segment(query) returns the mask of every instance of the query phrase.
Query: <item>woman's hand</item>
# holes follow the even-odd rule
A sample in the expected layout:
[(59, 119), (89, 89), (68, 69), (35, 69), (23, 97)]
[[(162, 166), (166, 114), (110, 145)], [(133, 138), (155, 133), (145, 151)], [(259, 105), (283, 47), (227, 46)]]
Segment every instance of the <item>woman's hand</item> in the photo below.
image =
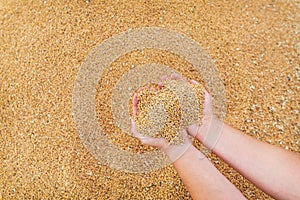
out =
[[(224, 123), (221, 121), (213, 114), (212, 99), (211, 95), (204, 89), (203, 88), (204, 92), (203, 113), (202, 124), (200, 125), (196, 124), (188, 125), (187, 130), (188, 134), (192, 136), (204, 144), (209, 150), (213, 150), (213, 149), (217, 143), (222, 132), (223, 126)], [(182, 80), (181, 76), (175, 73), (173, 74), (172, 74), (170, 78), (174, 80)], [(198, 85), (199, 83), (194, 80), (189, 81), (191, 84)], [(165, 76), (161, 79), (164, 81), (169, 77)], [(158, 85), (162, 85), (161, 83)]]
[[(221, 121), (213, 114), (212, 99), (211, 95), (204, 89), (204, 105), (202, 123), (200, 126), (196, 124), (189, 125), (187, 129), (189, 134), (191, 135), (204, 144), (209, 150), (213, 150), (222, 132), (223, 126), (224, 123)], [(198, 84), (196, 81), (192, 80), (191, 83), (196, 85)]]
[(192, 145), (191, 141), (189, 138), (186, 130), (183, 130), (182, 133), (184, 139), (184, 143), (175, 145), (169, 145), (164, 138), (157, 138), (143, 135), (138, 132), (136, 126), (136, 124), (133, 119), (132, 122), (132, 132), (134, 136), (135, 137), (139, 139), (143, 144), (148, 145), (155, 147), (159, 149), (166, 154), (172, 163), (174, 162), (182, 156)]
[[(137, 127), (135, 122), (132, 118), (131, 120), (132, 124), (132, 130), (133, 136), (137, 138), (144, 144), (152, 146), (157, 148), (164, 152), (169, 158), (172, 163), (174, 162), (184, 154), (188, 148), (192, 146), (192, 143), (190, 139), (186, 130), (182, 130), (181, 133), (183, 137), (184, 141), (183, 143), (175, 145), (169, 145), (165, 139), (163, 138), (157, 138), (143, 135), (137, 131)], [(132, 103), (133, 112), (133, 116), (136, 117), (138, 113), (138, 104), (139, 102), (138, 97), (138, 93), (136, 93), (133, 98)], [(144, 89), (151, 89), (153, 88), (143, 87), (138, 90), (138, 92), (139, 92)], [(159, 84), (160, 88), (162, 87), (162, 84)]]

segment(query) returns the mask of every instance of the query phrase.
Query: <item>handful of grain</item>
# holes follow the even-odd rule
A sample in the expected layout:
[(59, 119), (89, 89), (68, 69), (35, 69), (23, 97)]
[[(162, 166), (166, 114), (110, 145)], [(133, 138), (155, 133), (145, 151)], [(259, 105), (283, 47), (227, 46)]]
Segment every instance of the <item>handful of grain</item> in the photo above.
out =
[(200, 125), (201, 120), (203, 116), (203, 108), (204, 94), (202, 85), (198, 84), (198, 85), (191, 84), (183, 80), (165, 80), (162, 87), (161, 87), (156, 84), (152, 84), (142, 89), (138, 94), (138, 111), (135, 119), (138, 131), (144, 135), (160, 138), (164, 137), (169, 144), (179, 144), (184, 142), (182, 135), (180, 131), (188, 126), (188, 125), (196, 123)]

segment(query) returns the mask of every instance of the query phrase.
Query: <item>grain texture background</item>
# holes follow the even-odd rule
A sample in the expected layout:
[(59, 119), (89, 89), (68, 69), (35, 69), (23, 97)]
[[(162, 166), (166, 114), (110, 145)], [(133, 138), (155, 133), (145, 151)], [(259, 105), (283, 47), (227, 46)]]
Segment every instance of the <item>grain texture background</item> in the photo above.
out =
[[(299, 72), (299, 18), (297, 1), (275, 1), (271, 0), (241, 1), (211, 1), (207, 0), (191, 1), (96, 1), (92, 0), (62, 1), (28, 1), (0, 0), (0, 111), (0, 199), (182, 199), (191, 199), (173, 168), (169, 167), (158, 172), (147, 174), (132, 174), (114, 170), (97, 162), (83, 145), (75, 130), (72, 115), (72, 93), (77, 72), (91, 50), (104, 40), (115, 34), (138, 27), (163, 27), (183, 33), (194, 39), (207, 51), (214, 61), (226, 86), (227, 100), (228, 104), (226, 122), (252, 136), (258, 139), (292, 151), (299, 151)], [(248, 199), (271, 199), (223, 162), (212, 156), (214, 163), (243, 193)], [(134, 57), (125, 62), (131, 63)]]

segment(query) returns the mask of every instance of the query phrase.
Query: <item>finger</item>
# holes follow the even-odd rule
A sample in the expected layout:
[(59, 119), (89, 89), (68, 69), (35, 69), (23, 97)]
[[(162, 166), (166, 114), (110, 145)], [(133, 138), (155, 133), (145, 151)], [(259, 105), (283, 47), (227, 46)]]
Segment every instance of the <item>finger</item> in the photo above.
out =
[(161, 90), (163, 88), (163, 84), (164, 83), (160, 82), (158, 84), (159, 89)]
[(155, 138), (147, 136), (142, 137), (144, 138), (140, 138), (140, 141), (144, 144), (151, 146), (157, 147), (159, 149), (165, 148), (167, 145), (168, 147), (168, 145), (165, 140), (164, 138)]
[(200, 83), (196, 82), (198, 81), (192, 80), (189, 82), (194, 85), (198, 85)]
[(183, 78), (178, 74), (176, 73), (172, 73), (171, 75), (171, 79), (175, 80), (179, 80)]
[(206, 97), (208, 97), (208, 99), (211, 99), (211, 96), (208, 91), (204, 88), (203, 89), (205, 96)]
[(156, 92), (157, 90), (157, 88), (153, 86), (150, 88), (151, 91)]
[(145, 89), (149, 89), (149, 86), (147, 85), (145, 85), (141, 87), (137, 90), (137, 93), (139, 93), (143, 90)]
[(166, 81), (168, 77), (169, 76), (166, 75), (162, 76), (162, 81)]
[(139, 94), (135, 93), (132, 100), (133, 115), (135, 118), (137, 116), (138, 108), (138, 95)]
[(183, 138), (185, 142), (186, 143), (190, 143), (191, 142), (191, 138), (190, 138), (188, 133), (186, 129), (185, 129), (181, 131), (182, 133)]
[(195, 124), (191, 124), (193, 125), (189, 125), (187, 129), (188, 134), (192, 136), (193, 137), (195, 137), (196, 136), (198, 132), (198, 128), (199, 126)]
[(144, 137), (137, 131), (137, 129), (136, 124), (134, 120), (132, 119), (131, 120), (132, 127), (131, 128), (134, 138), (135, 137), (139, 139)]
[(185, 129), (181, 131), (182, 134), (184, 139), (188, 139), (188, 133)]
[(140, 87), (137, 91), (137, 93), (141, 92), (144, 88), (145, 87)]
[(137, 130), (136, 124), (134, 120), (132, 118), (131, 120), (132, 126), (132, 130), (133, 136), (139, 139), (143, 144), (156, 147), (160, 149), (165, 147), (168, 146), (164, 138), (155, 138), (148, 136), (144, 136), (140, 134)]
[(211, 114), (212, 112), (212, 99), (210, 94), (204, 89), (204, 112), (203, 110), (204, 114)]

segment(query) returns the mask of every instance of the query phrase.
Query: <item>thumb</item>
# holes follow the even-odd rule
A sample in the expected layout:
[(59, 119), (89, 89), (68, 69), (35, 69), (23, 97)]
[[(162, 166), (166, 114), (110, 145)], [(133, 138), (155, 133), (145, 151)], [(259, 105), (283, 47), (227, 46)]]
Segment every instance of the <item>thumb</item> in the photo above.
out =
[(134, 120), (132, 118), (131, 120), (132, 126), (132, 130), (133, 136), (139, 139), (143, 144), (159, 148), (160, 149), (164, 148), (168, 145), (164, 138), (156, 138), (148, 136), (145, 136), (139, 133), (137, 130), (136, 124)]
[(140, 138), (140, 141), (144, 144), (155, 147), (159, 149), (163, 149), (167, 147), (168, 145), (165, 140), (164, 138), (157, 138), (146, 136), (142, 137), (144, 138)]
[(207, 92), (208, 91), (204, 89), (204, 111), (203, 109), (204, 115), (208, 115), (212, 114), (212, 100), (211, 95)]

